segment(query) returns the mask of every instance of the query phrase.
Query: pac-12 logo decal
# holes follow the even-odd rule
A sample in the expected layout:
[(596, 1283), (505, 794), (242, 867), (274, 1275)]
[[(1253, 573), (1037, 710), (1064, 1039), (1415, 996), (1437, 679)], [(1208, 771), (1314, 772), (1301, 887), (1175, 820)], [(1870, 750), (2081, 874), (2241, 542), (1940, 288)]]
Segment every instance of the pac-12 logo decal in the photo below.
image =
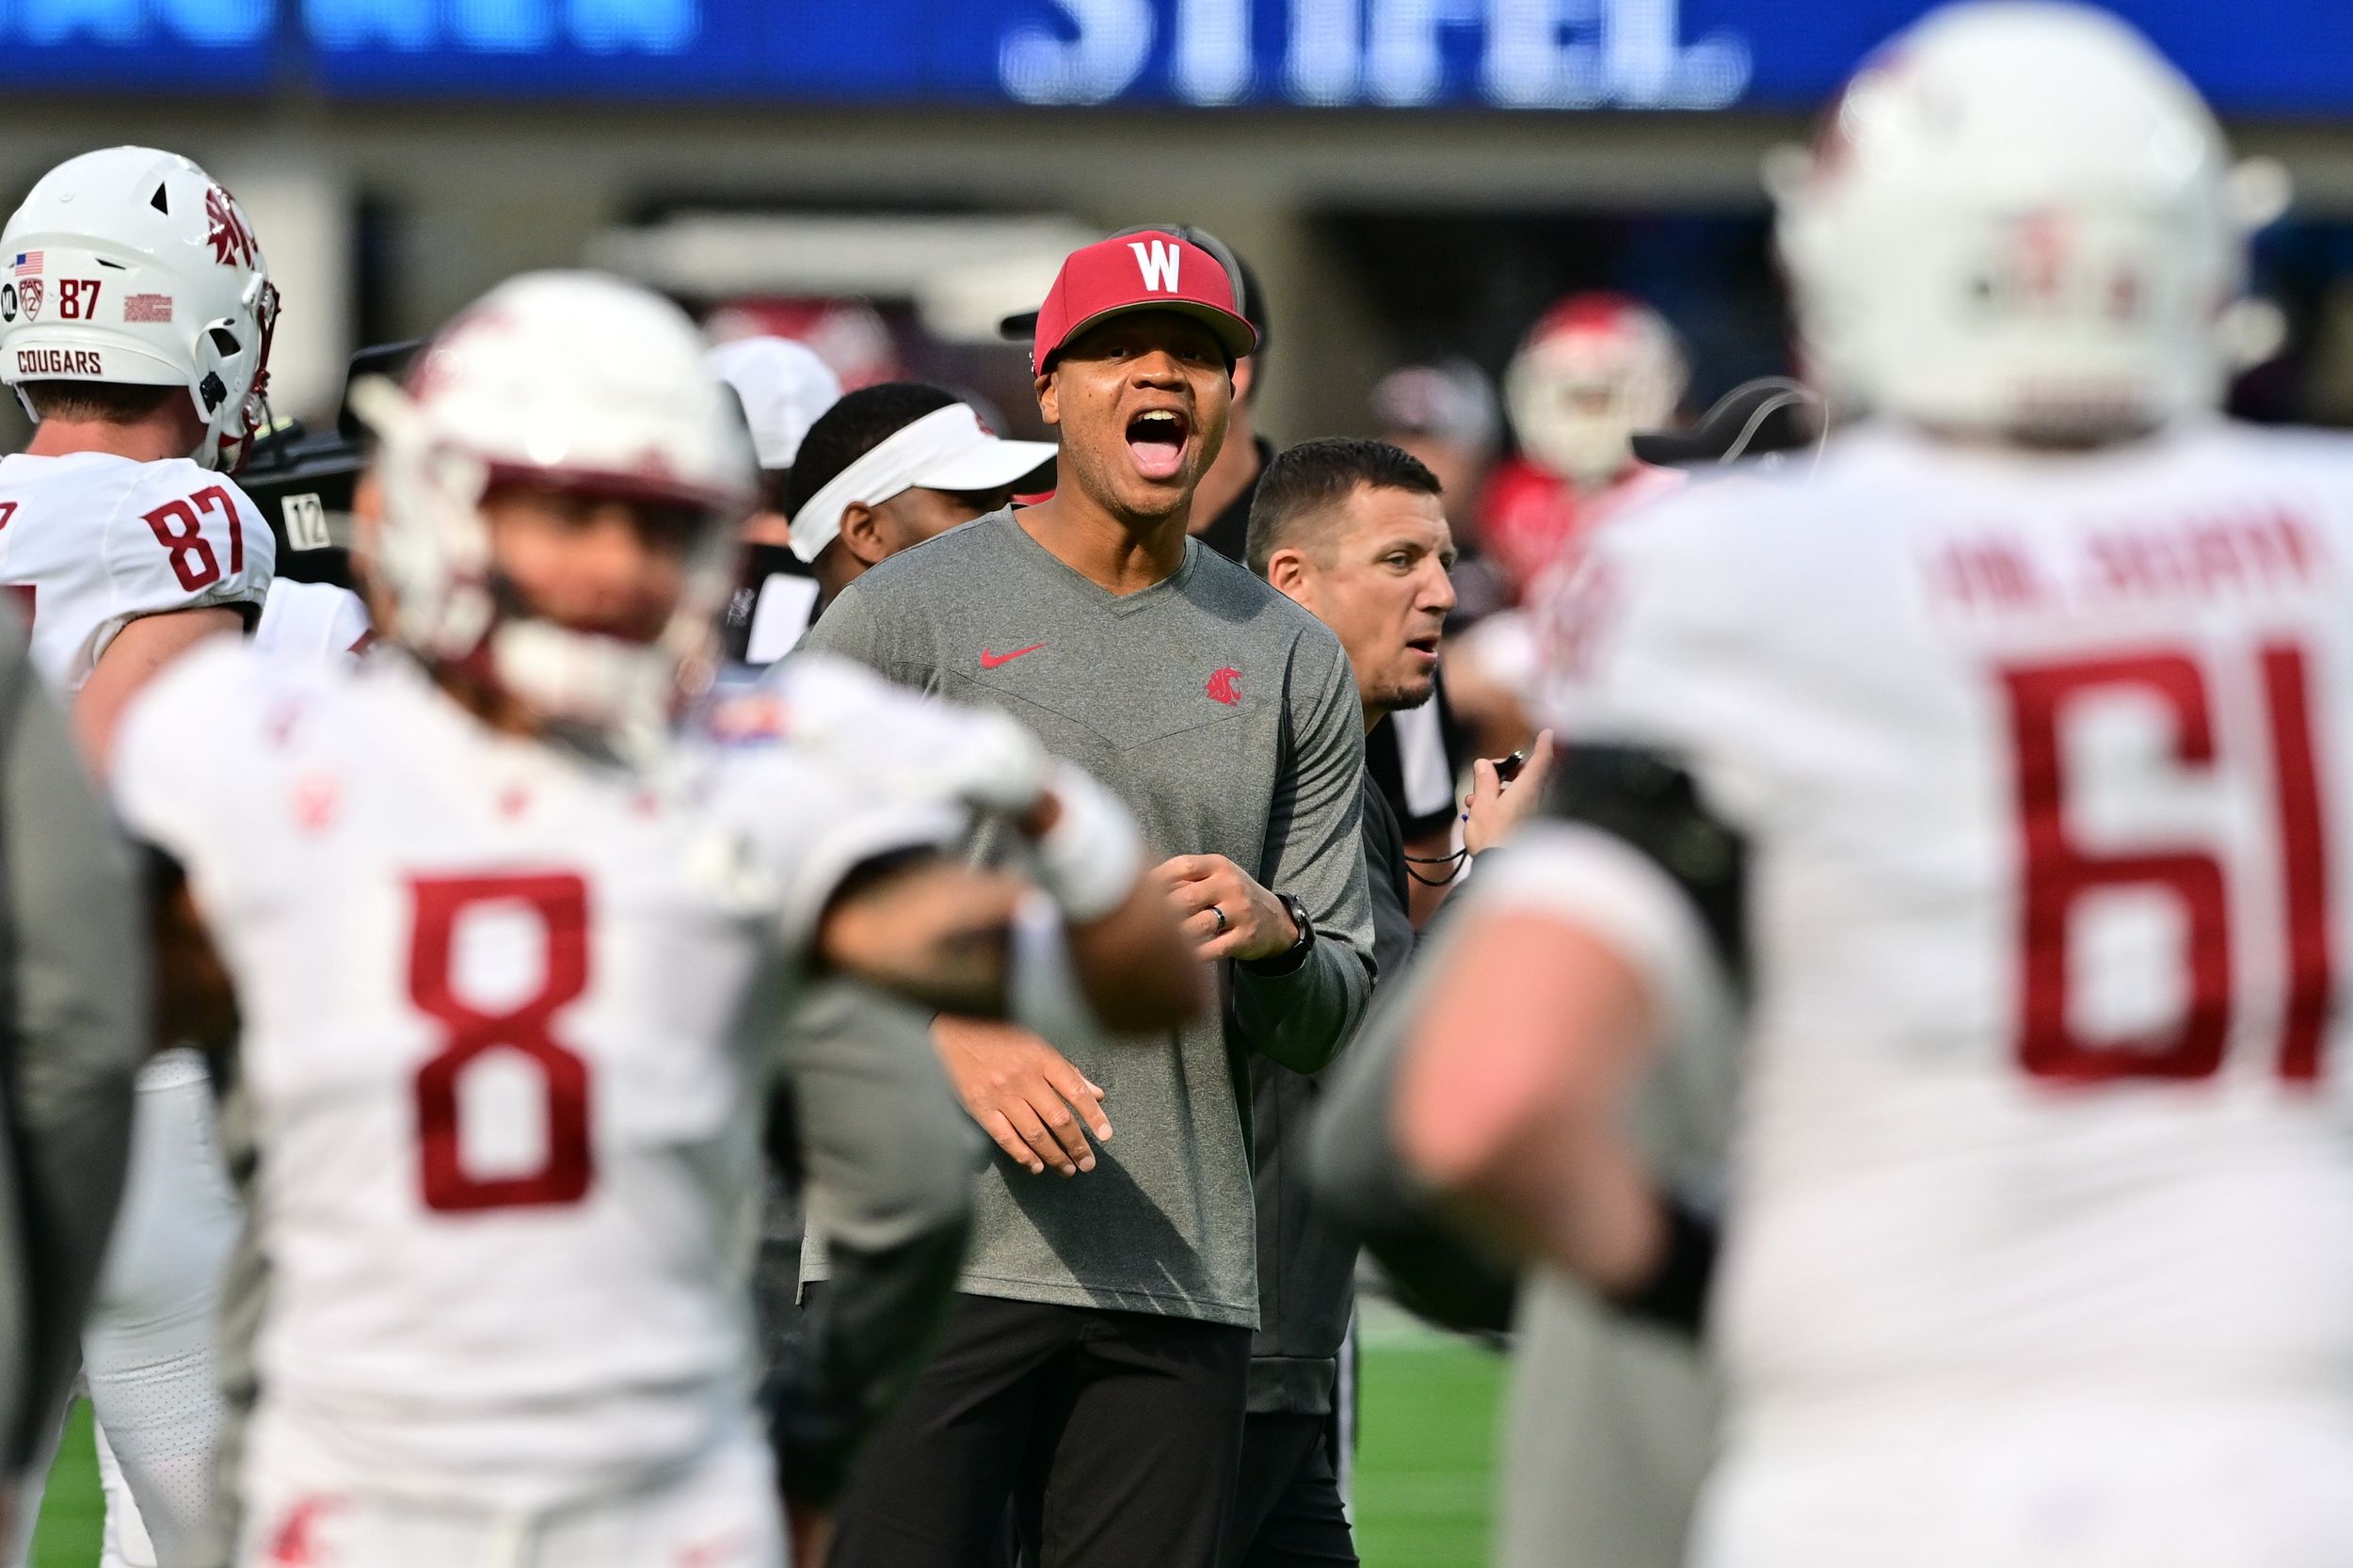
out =
[(17, 283), (18, 298), (26, 321), (38, 321), (45, 292), (42, 280), (39, 279), (25, 279)]
[(1214, 672), (1206, 683), (1205, 690), (1210, 698), (1222, 704), (1236, 707), (1242, 699), (1238, 684), (1242, 673), (1233, 666), (1225, 666)]
[(1153, 240), (1147, 244), (1142, 241), (1131, 242), (1128, 248), (1136, 257), (1142, 280), (1147, 289), (1173, 294), (1178, 293), (1181, 247), (1160, 240)]

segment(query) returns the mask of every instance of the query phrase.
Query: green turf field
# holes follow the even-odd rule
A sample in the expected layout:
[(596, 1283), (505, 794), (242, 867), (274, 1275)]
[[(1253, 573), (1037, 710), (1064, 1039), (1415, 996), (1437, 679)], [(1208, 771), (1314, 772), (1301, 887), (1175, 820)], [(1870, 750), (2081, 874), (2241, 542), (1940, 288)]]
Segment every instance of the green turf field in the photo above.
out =
[(1353, 1503), (1359, 1553), (1367, 1568), (1481, 1568), (1486, 1561), (1496, 1416), (1504, 1363), (1497, 1355), (1461, 1341), (1375, 1316), (1368, 1325), (1363, 1364), (1362, 1416)]
[[(1362, 1436), (1354, 1484), (1359, 1550), (1368, 1568), (1477, 1568), (1485, 1561), (1494, 1416), (1502, 1363), (1487, 1352), (1389, 1320), (1373, 1320), (1364, 1357)], [(86, 1404), (78, 1407), (52, 1475), (32, 1568), (92, 1568), (97, 1561), (101, 1511)]]
[(34, 1548), (31, 1568), (91, 1568), (98, 1561), (103, 1512), (87, 1403), (77, 1402), (56, 1461), (52, 1470)]

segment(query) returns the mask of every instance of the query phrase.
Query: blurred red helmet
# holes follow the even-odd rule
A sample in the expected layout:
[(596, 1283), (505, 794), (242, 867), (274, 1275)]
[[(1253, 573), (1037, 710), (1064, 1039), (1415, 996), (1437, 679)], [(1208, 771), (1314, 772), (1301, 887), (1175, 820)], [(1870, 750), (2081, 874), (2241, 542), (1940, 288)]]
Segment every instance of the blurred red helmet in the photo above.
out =
[(1570, 296), (1553, 306), (1531, 328), (1505, 373), (1507, 412), (1524, 453), (1537, 464), (1587, 488), (1605, 483), (1634, 462), (1630, 442), (1633, 433), (1667, 426), (1682, 398), (1689, 375), (1677, 336), (1656, 310), (1626, 295), (1595, 291)]

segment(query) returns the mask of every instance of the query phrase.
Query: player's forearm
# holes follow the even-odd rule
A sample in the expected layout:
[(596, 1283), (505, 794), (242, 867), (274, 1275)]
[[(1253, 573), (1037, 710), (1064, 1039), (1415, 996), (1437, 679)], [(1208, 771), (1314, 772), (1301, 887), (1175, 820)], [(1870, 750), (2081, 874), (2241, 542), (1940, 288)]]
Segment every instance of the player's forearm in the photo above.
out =
[(826, 912), (818, 940), (819, 953), (832, 968), (934, 1009), (987, 1017), (1001, 1016), (1006, 1007), (1012, 928), (1023, 888), (1015, 877), (975, 871), (928, 856), (875, 863), (852, 874)]
[(1449, 1328), (1497, 1333), (1509, 1329), (1517, 1272), (1486, 1250), (1464, 1239), (1424, 1186), (1414, 1180), (1399, 1156), (1391, 1110), (1411, 997), (1401, 978), (1397, 993), (1376, 998), (1343, 1064), (1325, 1076), (1309, 1143), (1310, 1174), (1319, 1206), (1337, 1227), (1358, 1238), (1376, 1258), (1410, 1310)]
[(103, 772), (110, 752), (114, 729), (130, 699), (162, 668), (205, 637), (240, 632), (246, 624), (239, 612), (225, 607), (210, 606), (139, 616), (121, 628), (105, 648), (73, 701), (72, 723), (74, 737), (94, 771)]
[(1638, 1292), (1656, 1273), (1667, 1240), (1665, 1212), (1657, 1191), (1630, 1144), (1610, 1126), (1554, 1127), (1546, 1137), (1517, 1140), (1498, 1149), (1497, 1158), (1442, 1185), (1443, 1202), (1471, 1228), (1514, 1256), (1550, 1259), (1611, 1297)]
[(1638, 1286), (1654, 1261), (1659, 1240), (1658, 1207), (1642, 1165), (1621, 1128), (1627, 1098), (1650, 1053), (1655, 1025), (1647, 983), (1610, 941), (1565, 920), (1512, 907), (1484, 910), (1452, 936), (1439, 974), (1417, 1013), (1399, 1075), (1396, 1112), (1400, 1149), (1412, 1171), (1496, 1239), (1525, 1253), (1552, 1256), (1607, 1291)]
[(1047, 769), (1047, 785), (1023, 825), (1041, 904), (1050, 900), (1052, 920), (1033, 904), (1024, 917), (1016, 955), (1030, 969), (1016, 980), (1016, 1019), (1052, 1040), (1058, 1015), (1066, 1027), (1140, 1032), (1179, 1028), (1208, 1006), (1208, 987), (1199, 964), (1148, 871), (1143, 837), (1126, 806), (1083, 770), (1056, 760)]
[(1097, 1022), (1114, 1032), (1141, 1032), (1178, 1028), (1201, 1013), (1210, 1000), (1207, 973), (1168, 915), (1159, 891), (1139, 879), (1125, 901), (1099, 920), (1065, 925), (1065, 935), (1080, 988)]

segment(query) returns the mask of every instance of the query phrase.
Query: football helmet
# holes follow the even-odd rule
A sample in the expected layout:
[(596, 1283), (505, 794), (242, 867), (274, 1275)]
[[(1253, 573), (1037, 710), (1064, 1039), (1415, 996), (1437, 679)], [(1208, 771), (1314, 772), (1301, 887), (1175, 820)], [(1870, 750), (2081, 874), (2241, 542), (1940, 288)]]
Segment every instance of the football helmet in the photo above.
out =
[(256, 431), (266, 425), (267, 363), (280, 299), (251, 227), (229, 192), (188, 158), (152, 149), (126, 146), (88, 152), (61, 163), (40, 181), (0, 232), (0, 379), (14, 387), (29, 381), (75, 380), (186, 388), (205, 432), (191, 458), (210, 468), (233, 472)]
[(1688, 371), (1681, 346), (1664, 318), (1641, 301), (1613, 293), (1589, 291), (1561, 299), (1537, 321), (1505, 372), (1505, 406), (1524, 454), (1540, 466), (1585, 489), (1600, 488), (1632, 463), (1631, 436), (1669, 424), (1686, 389)]
[[(757, 504), (757, 469), (740, 408), (706, 361), (704, 342), (685, 314), (655, 295), (610, 277), (585, 272), (537, 272), (503, 282), (455, 319), (419, 354), (400, 389), (378, 377), (353, 388), (353, 407), (378, 432), (382, 514), (372, 538), (362, 537), (361, 568), (390, 603), (387, 633), (433, 666), (457, 668), (496, 686), (551, 723), (602, 731), (626, 747), (655, 745), (709, 663), (715, 620), (729, 590), (737, 528)], [(689, 509), (700, 516), (680, 600), (662, 633), (648, 646), (571, 631), (534, 616), (498, 574), (481, 503), (493, 484), (513, 480)]]
[(2244, 283), (2248, 234), (2284, 206), (2285, 184), (2270, 165), (2232, 168), (2219, 127), (2190, 84), (2127, 24), (2089, 7), (2036, 0), (1961, 4), (1934, 12), (1873, 55), (1831, 109), (1811, 152), (1784, 151), (1767, 168), (1807, 369), (1836, 399), (1923, 424), (1983, 433), (2089, 439), (2144, 429), (2219, 403), (2233, 361), (2233, 308)]

